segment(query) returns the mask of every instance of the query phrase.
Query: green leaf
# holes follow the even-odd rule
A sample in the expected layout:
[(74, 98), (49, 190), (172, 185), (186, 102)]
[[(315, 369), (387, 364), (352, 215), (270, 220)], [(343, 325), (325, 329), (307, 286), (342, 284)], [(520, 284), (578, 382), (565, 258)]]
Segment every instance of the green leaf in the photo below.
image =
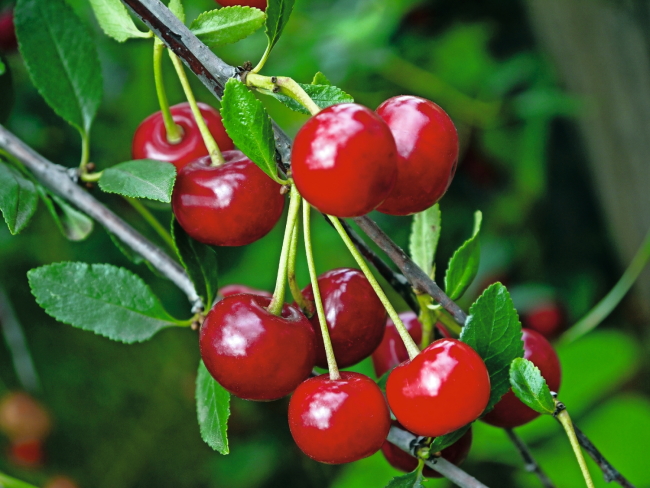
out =
[(62, 234), (68, 239), (74, 241), (81, 241), (88, 237), (92, 231), (94, 226), (92, 219), (70, 205), (58, 196), (49, 193), (44, 187), (37, 185), (36, 189), (45, 205)]
[(417, 469), (412, 472), (405, 475), (394, 477), (385, 488), (424, 488), (422, 484), (422, 473)]
[(430, 451), (434, 453), (438, 452), (450, 446), (459, 440), (470, 428), (472, 424), (469, 424), (455, 431), (445, 435), (436, 437), (433, 441), (430, 446)]
[(192, 22), (191, 29), (197, 37), (210, 47), (214, 48), (229, 44), (234, 43), (249, 36), (258, 30), (264, 23), (266, 17), (265, 13), (255, 8), (239, 6), (233, 6), (205, 12)]
[(475, 220), (473, 234), (460, 248), (458, 248), (450, 260), (445, 277), (445, 289), (448, 296), (453, 300), (460, 298), (475, 278), (478, 271), (480, 260), (480, 248), (479, 233), (482, 220), (482, 212), (476, 211), (474, 215)]
[(91, 331), (114, 340), (129, 343), (141, 342), (150, 338), (161, 329), (175, 325), (177, 321), (166, 312), (158, 299), (140, 277), (125, 269), (106, 264), (89, 264), (77, 262), (64, 262), (44, 266), (28, 271), (29, 284), (38, 304), (50, 315), (60, 321), (81, 329)]
[(202, 439), (213, 449), (224, 455), (229, 453), (227, 433), (227, 421), (230, 414), (230, 394), (210, 375), (202, 360), (199, 366), (196, 387), (196, 395), (197, 415)]
[(38, 195), (34, 184), (23, 176), (15, 169), (7, 165), (0, 163), (0, 210), (8, 227), (10, 232), (15, 235), (24, 229), (35, 212), (38, 204)]
[(218, 272), (216, 252), (214, 248), (193, 239), (185, 232), (175, 218), (172, 222), (172, 235), (178, 256), (193, 283), (207, 310), (211, 308), (211, 304), (216, 296), (218, 288)]
[(131, 38), (146, 38), (152, 35), (148, 32), (143, 32), (138, 29), (123, 3), (119, 0), (89, 0), (99, 24), (102, 29), (106, 34), (119, 42), (123, 42)]
[(555, 410), (555, 403), (548, 386), (539, 369), (529, 360), (522, 358), (516, 358), (511, 362), (510, 373), (510, 384), (515, 395), (525, 404), (537, 412), (544, 414), (553, 414)]
[(433, 264), (440, 235), (441, 229), (441, 215), (439, 205), (436, 204), (425, 211), (415, 214), (413, 219), (409, 244), (409, 249), (412, 260), (429, 276), (432, 276)]
[(295, 0), (268, 0), (268, 5), (266, 11), (266, 33), (268, 40), (268, 51), (270, 51), (279, 39), (285, 26), (289, 19), (294, 6)]
[(330, 85), (332, 84), (330, 80), (321, 72), (319, 70), (314, 76), (311, 84), (314, 85)]
[[(344, 103), (350, 103), (355, 102), (353, 98), (338, 87), (326, 85), (320, 85), (304, 84), (298, 83), (312, 99), (321, 109), (335, 104)], [(309, 111), (299, 103), (290, 97), (280, 93), (275, 93), (268, 91), (264, 91), (264, 93), (273, 96), (294, 111), (306, 114), (309, 114)]]
[(491, 394), (485, 412), (489, 411), (510, 388), (509, 373), (509, 368), (513, 359), (523, 356), (523, 346), (521, 326), (518, 316), (507, 289), (500, 283), (496, 283), (489, 286), (471, 307), (469, 316), (459, 339), (468, 344), (483, 358), (490, 376), (491, 388)]
[(389, 376), (392, 371), (392, 369), (382, 375), (376, 382), (381, 391), (385, 393), (387, 380)]
[(4, 74), (6, 71), (6, 66), (3, 60), (0, 57), (0, 76)]
[(184, 24), (186, 19), (184, 8), (182, 4), (182, 0), (170, 0), (168, 6), (169, 10)]
[(167, 203), (171, 201), (171, 196), (176, 176), (176, 169), (174, 165), (166, 162), (144, 159), (121, 163), (104, 170), (99, 181), (99, 186), (104, 192), (114, 193), (133, 198), (146, 198)]
[(88, 133), (102, 98), (103, 85), (100, 66), (95, 45), (87, 27), (77, 16), (64, 0), (18, 0), (15, 11), (15, 24), (21, 53), (31, 79), (39, 92), (56, 113), (77, 129), (84, 135)]
[(231, 78), (227, 81), (222, 100), (221, 116), (227, 132), (237, 147), (270, 177), (279, 183), (275, 160), (275, 153), (274, 136), (270, 117), (263, 105), (247, 87), (239, 81)]
[(144, 258), (135, 252), (129, 247), (124, 244), (119, 238), (112, 233), (107, 231), (108, 234), (111, 240), (118, 250), (134, 264), (141, 264), (146, 261)]

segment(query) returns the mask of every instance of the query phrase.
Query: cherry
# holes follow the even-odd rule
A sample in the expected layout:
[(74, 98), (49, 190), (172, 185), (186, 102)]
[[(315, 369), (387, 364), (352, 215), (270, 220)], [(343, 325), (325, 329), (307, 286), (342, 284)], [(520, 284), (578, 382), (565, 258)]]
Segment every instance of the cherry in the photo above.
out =
[[(558, 357), (552, 345), (540, 334), (536, 331), (524, 328), (522, 336), (524, 344), (524, 358), (529, 360), (539, 368), (542, 375), (546, 380), (551, 391), (557, 392), (561, 382), (561, 369)], [(499, 427), (512, 428), (524, 425), (541, 415), (522, 403), (510, 389), (494, 407), (495, 408), (481, 419), (489, 424)]]
[(257, 8), (263, 11), (265, 11), (267, 7), (267, 0), (214, 0), (219, 4), (224, 7), (235, 6), (245, 6)]
[[(135, 132), (132, 144), (132, 155), (134, 159), (149, 159), (172, 162), (179, 170), (189, 163), (201, 157), (209, 154), (194, 118), (189, 103), (186, 102), (170, 107), (173, 121), (182, 128), (182, 136), (180, 141), (176, 143), (170, 143), (167, 138), (166, 130), (161, 112), (159, 111), (146, 118), (138, 127)], [(221, 151), (226, 151), (234, 149), (234, 144), (225, 131), (220, 114), (213, 107), (199, 102), (198, 105), (210, 132), (215, 139)]]
[(525, 313), (522, 318), (522, 325), (527, 328), (535, 330), (549, 340), (557, 338), (562, 332), (566, 324), (565, 313), (561, 306), (553, 301), (549, 301), (537, 305)]
[(414, 358), (399, 365), (388, 376), (386, 392), (390, 407), (398, 421), (409, 431), (422, 436), (434, 437), (447, 434), (475, 420), (483, 411), (487, 405), (490, 394), (490, 385), (489, 374), (481, 357), (468, 345), (458, 340), (445, 338), (435, 341)]
[[(393, 368), (404, 361), (408, 360), (408, 354), (406, 349), (392, 320), (389, 318), (387, 321), (382, 341), (372, 355), (373, 364), (377, 377), (380, 377)], [(422, 332), (422, 326), (415, 313), (411, 311), (399, 313), (399, 316), (414, 341), (418, 344), (421, 342)]]
[(37, 401), (25, 392), (12, 392), (5, 395), (0, 401), (0, 430), (6, 434), (9, 438), (15, 441), (20, 441), (37, 439), (43, 439), (49, 434), (52, 423), (50, 415), (46, 409)]
[(0, 51), (8, 52), (12, 52), (16, 50), (18, 46), (14, 25), (13, 10), (8, 10), (0, 14)]
[[(385, 441), (382, 447), (382, 452), (389, 464), (397, 469), (407, 472), (412, 472), (417, 466), (418, 462), (416, 458), (407, 453), (388, 441)], [(441, 451), (441, 457), (457, 466), (464, 462), (468, 455), (472, 444), (472, 429), (470, 428), (463, 436), (454, 443)], [(424, 476), (428, 478), (439, 478), (443, 476), (436, 471), (425, 466), (423, 472)], [(399, 423), (395, 422), (393, 425), (397, 424), (399, 427)]]
[[(339, 268), (327, 272), (318, 277), (318, 282), (330, 337), (338, 366), (344, 368), (355, 364), (372, 354), (382, 340), (386, 321), (386, 311), (369, 282), (360, 270), (348, 268)], [(316, 335), (316, 365), (327, 369), (327, 361), (318, 317), (315, 313), (310, 319)], [(303, 291), (304, 298), (314, 301), (312, 285), (308, 285)]]
[(272, 315), (267, 309), (271, 299), (262, 296), (240, 294), (226, 297), (215, 304), (206, 317), (200, 331), (200, 349), (202, 358), (208, 371), (224, 388), (240, 398), (251, 400), (275, 400), (287, 395), (309, 376), (314, 365), (315, 351), (314, 333), (309, 322), (296, 306), (285, 304), (281, 316)]
[(329, 106), (311, 118), (300, 130), (295, 139), (292, 152), (292, 168), (295, 184), (301, 195), (321, 212), (339, 217), (354, 217), (366, 214), (381, 204), (391, 191), (397, 177), (397, 153), (393, 137), (387, 125), (376, 113), (361, 105), (350, 103)]
[(254, 242), (270, 232), (281, 216), (284, 205), (284, 197), (281, 192), (281, 186), (270, 178), (242, 153), (237, 150), (222, 152), (226, 163), (220, 166), (212, 166), (209, 156), (202, 157), (182, 168), (178, 173), (172, 196), (172, 207), (175, 217), (186, 232), (195, 239), (206, 244), (220, 246), (240, 246)]
[(71, 479), (65, 476), (55, 476), (55, 477), (48, 479), (45, 485), (43, 485), (43, 488), (78, 488), (78, 485)]
[(398, 167), (397, 181), (393, 189), (383, 203), (377, 207), (378, 211), (393, 215), (407, 215), (422, 211), (432, 206), (443, 196), (450, 184), (456, 169), (459, 149), (457, 132), (452, 121), (443, 109), (431, 101), (413, 96), (397, 96), (387, 100), (378, 107), (377, 113), (386, 122), (393, 134), (398, 152)]
[(270, 298), (273, 296), (270, 292), (263, 290), (259, 290), (249, 287), (245, 285), (237, 284), (231, 284), (223, 287), (218, 292), (221, 296), (225, 297), (238, 294), (249, 294), (261, 296)]
[(42, 441), (37, 439), (29, 439), (31, 440), (13, 441), (9, 449), (9, 459), (15, 464), (27, 468), (34, 468), (43, 465), (44, 455)]
[(307, 456), (322, 463), (335, 464), (351, 462), (370, 456), (380, 449), (390, 429), (390, 419), (388, 407), (381, 391), (371, 379), (361, 374), (352, 372), (341, 372), (341, 379), (331, 380), (327, 374), (308, 379), (299, 386), (291, 397), (288, 414), (290, 431), (296, 444)]

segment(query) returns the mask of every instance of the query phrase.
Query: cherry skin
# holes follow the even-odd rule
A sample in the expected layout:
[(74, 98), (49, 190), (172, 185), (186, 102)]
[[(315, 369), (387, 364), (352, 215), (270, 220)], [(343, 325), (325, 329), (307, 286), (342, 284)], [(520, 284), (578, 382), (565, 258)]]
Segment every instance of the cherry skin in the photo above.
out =
[(387, 100), (378, 107), (377, 112), (390, 128), (395, 139), (398, 153), (398, 170), (397, 181), (394, 188), (377, 210), (384, 213), (394, 215), (407, 215), (422, 211), (432, 206), (443, 196), (450, 184), (456, 170), (459, 148), (457, 131), (452, 121), (443, 109), (431, 101), (416, 96), (397, 96)]
[(265, 11), (267, 7), (267, 0), (214, 0), (219, 4), (224, 7), (237, 6), (244, 6), (257, 8), (263, 11)]
[(435, 437), (447, 434), (475, 420), (483, 411), (487, 405), (490, 394), (490, 385), (489, 374), (481, 357), (468, 345), (458, 340), (445, 338), (435, 341), (414, 358), (399, 365), (388, 376), (386, 391), (388, 402), (393, 413), (399, 422), (409, 431), (422, 436)]
[[(169, 162), (174, 164), (178, 170), (196, 159), (209, 154), (194, 118), (189, 103), (186, 102), (170, 107), (173, 121), (182, 128), (182, 136), (180, 142), (172, 144), (168, 140), (162, 114), (160, 110), (146, 118), (138, 127), (135, 132), (132, 144), (132, 155), (134, 159), (150, 159)], [(234, 144), (226, 132), (220, 115), (217, 110), (206, 104), (197, 103), (209, 129), (221, 151), (226, 151), (234, 149)]]
[[(382, 447), (382, 453), (391, 466), (395, 468), (406, 472), (410, 472), (414, 471), (418, 464), (417, 459), (386, 440)], [(458, 466), (466, 460), (472, 445), (472, 429), (470, 428), (459, 440), (441, 451), (441, 457), (453, 464)], [(428, 478), (439, 478), (443, 476), (431, 468), (424, 466), (423, 475)], [(399, 425), (396, 421), (395, 424)]]
[(552, 301), (539, 304), (523, 314), (522, 321), (522, 325), (527, 328), (537, 331), (546, 338), (550, 340), (557, 338), (562, 332), (566, 326), (565, 312), (559, 304)]
[(211, 374), (222, 386), (233, 394), (243, 399), (266, 401), (282, 398), (292, 392), (312, 371), (315, 356), (314, 333), (308, 321), (298, 308), (285, 303), (281, 316), (272, 315), (267, 309), (271, 299), (264, 297), (240, 294), (227, 297), (215, 304), (206, 317), (200, 331), (200, 352), (206, 367)]
[[(327, 272), (318, 277), (318, 283), (331, 340), (338, 367), (344, 368), (355, 364), (369, 356), (381, 342), (384, 332), (386, 320), (386, 311), (369, 282), (360, 270), (348, 268), (339, 268)], [(315, 314), (309, 319), (316, 335), (316, 365), (327, 369), (327, 361), (318, 316)], [(303, 291), (303, 295), (310, 301), (314, 300), (312, 288), (310, 284)]]
[(41, 440), (37, 439), (28, 439), (30, 440), (15, 441), (11, 443), (9, 450), (9, 460), (16, 465), (26, 468), (35, 468), (41, 466), (44, 460), (43, 444)]
[(206, 156), (195, 161), (182, 168), (178, 173), (172, 196), (172, 208), (177, 221), (191, 237), (206, 244), (218, 246), (239, 246), (251, 243), (266, 235), (274, 226), (280, 218), (284, 205), (284, 197), (281, 192), (281, 186), (270, 178), (242, 153), (237, 150), (222, 152), (226, 163), (220, 166), (212, 166), (210, 157)]
[(291, 397), (288, 414), (290, 431), (296, 444), (307, 456), (322, 463), (335, 464), (351, 462), (370, 456), (380, 449), (390, 429), (390, 416), (387, 404), (381, 391), (371, 379), (361, 374), (352, 372), (341, 372), (341, 380), (331, 380), (327, 374), (308, 379), (299, 386)]
[(397, 154), (394, 139), (386, 123), (373, 111), (359, 104), (347, 103), (327, 107), (307, 121), (297, 134), (292, 151), (292, 172), (296, 186), (302, 196), (321, 212), (339, 217), (354, 217), (366, 214), (381, 204), (391, 191), (397, 177)]
[(238, 294), (249, 294), (261, 296), (271, 298), (272, 294), (268, 291), (255, 289), (245, 285), (237, 284), (231, 284), (220, 288), (218, 293), (223, 297), (226, 297)]
[(13, 52), (17, 50), (18, 45), (15, 31), (13, 14), (13, 10), (7, 10), (7, 11), (0, 13), (0, 51), (7, 52)]
[[(393, 368), (404, 361), (408, 360), (408, 353), (392, 320), (389, 318), (386, 323), (384, 334), (380, 344), (372, 355), (372, 360), (377, 377), (380, 377)], [(398, 314), (404, 325), (416, 344), (421, 343), (422, 331), (422, 326), (415, 313), (410, 311)]]
[[(561, 381), (561, 369), (559, 359), (552, 345), (538, 332), (528, 329), (523, 329), (524, 353), (524, 358), (529, 360), (540, 369), (541, 374), (546, 380), (551, 391), (558, 392)], [(541, 415), (522, 403), (510, 389), (500, 400), (489, 413), (482, 417), (483, 421), (494, 426), (506, 428), (513, 428), (526, 424)]]

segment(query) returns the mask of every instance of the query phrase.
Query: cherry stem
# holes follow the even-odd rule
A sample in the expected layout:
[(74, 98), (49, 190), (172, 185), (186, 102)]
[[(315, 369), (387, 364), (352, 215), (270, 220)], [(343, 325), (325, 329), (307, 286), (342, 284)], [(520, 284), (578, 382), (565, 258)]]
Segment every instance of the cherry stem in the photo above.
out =
[(247, 75), (246, 80), (247, 86), (255, 88), (264, 93), (280, 93), (289, 97), (299, 103), (309, 111), (311, 115), (315, 115), (322, 110), (311, 98), (299, 84), (290, 77), (269, 77), (255, 74), (253, 71)]
[(262, 57), (256, 66), (251, 70), (249, 74), (256, 74), (262, 69), (269, 57), (272, 47), (271, 43), (269, 42), (262, 56)]
[(170, 234), (155, 217), (138, 199), (127, 197), (125, 199), (144, 219), (171, 249), (175, 249), (175, 244)]
[(225, 161), (214, 138), (210, 132), (198, 106), (183, 66), (180, 60), (175, 54), (170, 51), (169, 54), (175, 68), (185, 94), (186, 98), (190, 105), (191, 109), (205, 145), (212, 161), (212, 166), (219, 166), (225, 164)]
[(326, 321), (325, 314), (318, 284), (318, 278), (314, 263), (311, 236), (311, 226), (310, 222), (311, 216), (311, 206), (306, 200), (303, 205), (303, 212), (304, 232), (306, 255), (312, 287), (317, 314), (321, 330), (330, 378), (332, 380), (338, 380), (341, 378), (336, 361)]
[(588, 488), (595, 488), (585, 460), (570, 417), (564, 405), (556, 401), (556, 407), (560, 412), (555, 414), (555, 418), (560, 422), (564, 429), (570, 442)]
[(165, 128), (167, 141), (171, 144), (176, 144), (182, 141), (182, 129), (174, 121), (170, 109), (164, 85), (162, 70), (162, 55), (165, 48), (164, 44), (156, 38), (154, 41), (154, 54), (153, 58), (154, 74), (154, 78), (156, 90)]
[(289, 255), (287, 278), (291, 293), (295, 301), (308, 318), (312, 317), (316, 311), (314, 303), (310, 300), (306, 299), (298, 285), (296, 276), (295, 267), (297, 254), (298, 240), (300, 229), (299, 219), (297, 219), (292, 232)]
[(287, 219), (280, 258), (279, 267), (273, 296), (267, 310), (274, 315), (280, 316), (283, 309), (289, 263), (289, 258), (292, 236), (300, 208), (302, 198), (293, 184), (290, 193), (290, 201)]
[(420, 307), (419, 320), (422, 325), (422, 336), (420, 345), (420, 349), (426, 348), (431, 342), (433, 338), (433, 331), (435, 323), (433, 312), (428, 306), (432, 303), (432, 299), (429, 295), (423, 294), (416, 295)]
[(345, 244), (373, 288), (392, 320), (407, 350), (410, 360), (419, 354), (420, 350), (411, 337), (388, 298), (375, 278), (359, 252), (345, 231), (338, 218), (333, 216), (328, 215), (329, 218)]

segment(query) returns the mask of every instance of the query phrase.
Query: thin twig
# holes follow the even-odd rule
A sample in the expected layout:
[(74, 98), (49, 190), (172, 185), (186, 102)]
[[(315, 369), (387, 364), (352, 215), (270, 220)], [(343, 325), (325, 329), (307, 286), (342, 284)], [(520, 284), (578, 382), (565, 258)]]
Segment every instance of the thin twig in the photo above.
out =
[(525, 468), (526, 470), (535, 474), (545, 488), (556, 488), (553, 483), (543, 471), (532, 455), (528, 447), (518, 435), (511, 429), (505, 429), (505, 431), (519, 452), (524, 462)]

